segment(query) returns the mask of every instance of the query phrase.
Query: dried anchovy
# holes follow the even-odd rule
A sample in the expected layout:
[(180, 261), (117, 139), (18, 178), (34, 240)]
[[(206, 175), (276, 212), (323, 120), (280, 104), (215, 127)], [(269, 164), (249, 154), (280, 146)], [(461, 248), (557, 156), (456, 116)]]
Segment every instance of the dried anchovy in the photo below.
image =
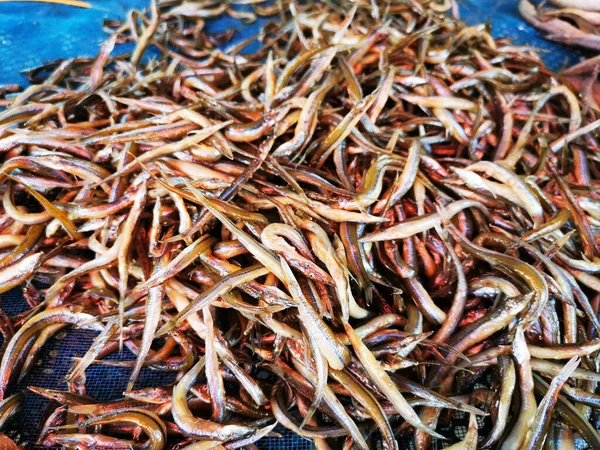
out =
[[(30, 386), (31, 392), (54, 400), (37, 440), (40, 445), (85, 448), (252, 448), (264, 436), (277, 436), (276, 423), (314, 441), (315, 448), (396, 448), (411, 439), (418, 450), (438, 445), (452, 410), (470, 413), (467, 433), (453, 448), (572, 448), (576, 434), (598, 449), (600, 436), (590, 420), (597, 405), (600, 287), (599, 108), (577, 96), (573, 86), (546, 69), (533, 49), (492, 37), (485, 25), (467, 26), (456, 18), (456, 1), (342, 1), (302, 4), (256, 0), (161, 0), (123, 20), (104, 23), (111, 34), (96, 57), (53, 62), (31, 72), (28, 89), (3, 88), (0, 116), (1, 195), (0, 218), (0, 293), (21, 285), (31, 309), (12, 318), (1, 314), (0, 431), (17, 409), (23, 394), (14, 392), (46, 342), (69, 325), (96, 333), (92, 346), (70, 368), (65, 392)], [(94, 363), (132, 369), (125, 398), (102, 404), (86, 395), (86, 370)], [(205, 21), (225, 14), (249, 23), (262, 16), (279, 16), (257, 37), (221, 50), (233, 34), (210, 35), (204, 31)], [(174, 385), (135, 389), (141, 367), (178, 373)], [(135, 355), (135, 361), (114, 359), (124, 346)], [(133, 43), (132, 54), (112, 54), (123, 43)], [(490, 429), (478, 427), (478, 415), (493, 419)], [(256, 39), (260, 45), (253, 54), (243, 51)], [(38, 293), (31, 280), (50, 284)]]

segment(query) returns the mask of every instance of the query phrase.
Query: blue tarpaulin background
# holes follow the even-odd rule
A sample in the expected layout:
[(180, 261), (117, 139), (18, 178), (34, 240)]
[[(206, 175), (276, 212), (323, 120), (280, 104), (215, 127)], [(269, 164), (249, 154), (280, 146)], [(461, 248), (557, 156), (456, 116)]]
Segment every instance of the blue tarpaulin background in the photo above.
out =
[[(148, 6), (148, 0), (90, 0), (96, 8), (87, 10), (59, 5), (36, 3), (0, 3), (0, 84), (13, 83), (27, 85), (27, 79), (20, 71), (34, 68), (48, 61), (79, 56), (95, 56), (106, 34), (102, 29), (103, 20), (109, 18), (123, 18), (132, 7), (140, 9)], [(580, 52), (548, 42), (542, 39), (538, 32), (522, 21), (517, 12), (517, 0), (460, 0), (462, 18), (470, 24), (480, 23), (491, 19), (494, 36), (516, 37), (516, 43), (531, 44), (544, 51), (542, 55), (550, 69), (558, 70), (565, 64), (572, 64), (579, 61), (582, 56)], [(80, 331), (72, 330), (61, 334), (44, 348), (40, 359), (30, 375), (18, 385), (13, 388), (13, 392), (31, 385), (52, 388), (65, 389), (64, 378), (75, 357), (83, 355), (91, 343), (94, 336)], [(88, 394), (101, 402), (120, 397), (127, 383), (129, 369), (114, 369), (107, 367), (95, 366), (87, 371)], [(13, 421), (7, 434), (30, 448), (34, 443), (38, 432), (38, 423), (48, 403), (37, 395), (29, 394), (24, 401), (24, 411), (18, 420)], [(239, 21), (226, 17), (207, 24), (209, 31), (222, 31), (233, 27), (238, 30), (234, 39), (240, 40), (253, 34), (269, 19), (263, 19), (250, 26), (243, 26)], [(259, 447), (265, 450), (277, 449), (300, 450), (310, 448), (309, 442), (288, 433), (283, 439), (267, 439), (260, 442)], [(22, 311), (27, 307), (17, 291), (1, 296), (0, 306), (9, 316)], [(143, 369), (137, 387), (173, 382), (173, 376), (156, 373), (149, 369)]]

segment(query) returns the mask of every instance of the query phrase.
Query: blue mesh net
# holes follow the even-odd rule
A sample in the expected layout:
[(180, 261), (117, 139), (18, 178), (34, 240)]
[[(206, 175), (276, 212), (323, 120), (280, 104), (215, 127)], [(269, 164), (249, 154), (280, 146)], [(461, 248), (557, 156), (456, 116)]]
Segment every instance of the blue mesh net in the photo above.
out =
[[(129, 9), (146, 7), (148, 0), (103, 0), (96, 9), (84, 10), (49, 4), (0, 4), (0, 84), (15, 83), (25, 85), (28, 80), (21, 72), (55, 59), (77, 56), (94, 56), (106, 35), (101, 28), (102, 21), (107, 18), (124, 17)], [(491, 18), (493, 36), (515, 37), (518, 44), (531, 44), (542, 50), (542, 56), (549, 67), (558, 71), (563, 65), (578, 62), (584, 55), (579, 51), (559, 46), (541, 39), (540, 33), (521, 21), (516, 8), (517, 0), (464, 0), (460, 2), (462, 18), (471, 24), (484, 22)], [(75, 357), (83, 356), (94, 338), (94, 333), (78, 330), (68, 330), (61, 333), (44, 347), (39, 359), (27, 377), (11, 388), (12, 392), (35, 386), (58, 389), (66, 389), (64, 378)], [(121, 398), (126, 386), (130, 369), (94, 365), (87, 370), (87, 394), (101, 402)], [(8, 435), (26, 447), (33, 448), (39, 432), (39, 425), (48, 405), (48, 401), (32, 393), (25, 395), (22, 413), (9, 424)], [(260, 19), (252, 25), (242, 25), (240, 21), (226, 17), (207, 24), (208, 31), (219, 32), (234, 28), (238, 31), (234, 37), (234, 43), (255, 34), (269, 19)], [(279, 428), (282, 438), (267, 438), (260, 441), (257, 446), (263, 450), (287, 449), (292, 450), (305, 450), (311, 448), (311, 442)], [(174, 374), (143, 368), (135, 387), (163, 385), (174, 382)], [(28, 308), (18, 289), (2, 295), (0, 306), (8, 315), (18, 314)], [(466, 431), (466, 418), (458, 416), (441, 433), (460, 439)], [(400, 448), (411, 449), (410, 440), (400, 442)], [(449, 443), (435, 442), (435, 448), (445, 448)], [(113, 358), (128, 359), (133, 355), (112, 355)], [(128, 47), (122, 47), (120, 51), (127, 51)]]

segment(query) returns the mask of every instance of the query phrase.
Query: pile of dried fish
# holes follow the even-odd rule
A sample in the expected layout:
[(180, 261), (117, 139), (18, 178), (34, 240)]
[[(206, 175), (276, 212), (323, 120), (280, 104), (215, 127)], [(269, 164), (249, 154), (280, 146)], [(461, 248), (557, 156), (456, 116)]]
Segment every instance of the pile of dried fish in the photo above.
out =
[[(1, 418), (14, 412), (23, 393), (14, 392), (17, 379), (26, 375), (46, 341), (68, 325), (97, 333), (87, 353), (73, 362), (64, 391), (29, 387), (56, 405), (41, 427), (39, 444), (72, 448), (252, 448), (278, 424), (326, 449), (407, 448), (409, 440), (423, 450), (448, 437), (439, 432), (457, 411), (469, 415), (468, 433), (452, 449), (570, 449), (578, 439), (600, 449), (600, 436), (593, 423), (599, 404), (600, 261), (599, 116), (542, 64), (534, 49), (491, 37), (485, 25), (468, 27), (450, 16), (452, 1), (344, 1), (295, 4), (250, 2), (252, 11), (240, 12), (234, 2), (165, 0), (123, 22), (106, 22), (111, 33), (96, 59), (78, 58), (50, 64), (29, 73), (34, 85), (1, 101), (0, 130), (2, 201), (0, 216), (0, 291), (20, 286), (32, 309), (15, 317), (1, 316), (0, 329), (4, 336), (0, 369)], [(257, 38), (259, 50), (244, 54), (252, 39), (219, 51), (232, 34), (208, 35), (203, 30), (205, 20), (227, 12), (246, 21), (278, 14)], [(86, 395), (86, 370), (96, 363), (132, 368), (126, 398), (103, 404)], [(179, 374), (174, 385), (135, 390), (136, 379), (143, 366)], [(131, 54), (113, 56), (115, 45), (133, 42)], [(32, 279), (50, 286), (38, 292)], [(122, 347), (136, 356), (129, 361)]]

